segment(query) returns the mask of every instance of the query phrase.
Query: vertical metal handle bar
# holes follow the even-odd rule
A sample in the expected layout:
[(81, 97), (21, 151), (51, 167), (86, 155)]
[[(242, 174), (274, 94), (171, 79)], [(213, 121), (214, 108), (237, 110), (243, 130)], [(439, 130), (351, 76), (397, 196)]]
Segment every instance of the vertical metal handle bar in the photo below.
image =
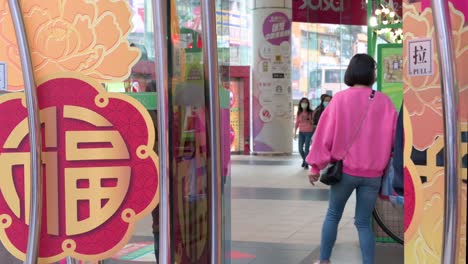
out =
[(160, 240), (158, 263), (163, 264), (171, 264), (170, 210), (170, 206), (169, 165), (169, 148), (168, 121), (169, 110), (168, 91), (168, 73), (167, 69), (168, 61), (167, 24), (167, 19), (168, 15), (167, 8), (167, 1), (153, 0), (154, 43), (156, 47), (155, 51), (157, 75), (158, 113), (158, 138), (160, 187), (160, 201), (159, 208), (160, 212), (159, 227), (160, 225), (159, 242)]
[(444, 234), (442, 254), (442, 263), (447, 264), (455, 263), (457, 258), (457, 245), (458, 223), (459, 210), (458, 185), (459, 177), (458, 173), (459, 167), (458, 148), (460, 143), (459, 134), (459, 115), (458, 92), (455, 73), (455, 57), (453, 51), (452, 31), (449, 14), (448, 1), (442, 0), (431, 0), (434, 17), (434, 24), (436, 28), (436, 35), (438, 47), (442, 81), (442, 92), (443, 98), (444, 120), (445, 156), (445, 197), (444, 220)]
[(76, 260), (71, 257), (67, 257), (66, 259), (66, 263), (69, 264), (78, 264)]
[(220, 102), (218, 85), (219, 85), (216, 26), (215, 7), (215, 1), (211, 0), (201, 0), (202, 11), (203, 41), (204, 49), (203, 53), (204, 59), (205, 92), (209, 97), (209, 134), (210, 166), (210, 201), (210, 219), (211, 253), (211, 264), (222, 264), (222, 219), (221, 215), (222, 211), (221, 170), (221, 147), (220, 130), (221, 126), (220, 121)]
[(42, 148), (41, 137), (41, 129), (39, 117), (39, 110), (34, 77), (28, 43), (25, 30), (21, 9), (17, 0), (9, 0), (9, 5), (16, 34), (22, 67), (28, 116), (29, 135), (30, 143), (31, 175), (30, 218), (26, 259), (24, 263), (29, 264), (33, 264), (37, 263), (39, 247), (39, 241), (41, 225), (42, 201), (42, 168), (41, 152)]

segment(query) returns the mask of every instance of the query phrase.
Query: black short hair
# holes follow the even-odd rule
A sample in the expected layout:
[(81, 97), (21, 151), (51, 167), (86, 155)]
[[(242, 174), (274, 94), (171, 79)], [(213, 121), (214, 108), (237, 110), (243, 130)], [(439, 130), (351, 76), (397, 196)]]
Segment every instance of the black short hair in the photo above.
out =
[(320, 97), (320, 101), (323, 102), (326, 98), (330, 98), (331, 100), (332, 96), (328, 94), (322, 94)]
[(370, 56), (366, 54), (355, 54), (349, 64), (345, 73), (344, 80), (345, 84), (349, 86), (353, 86), (357, 84), (367, 85), (368, 86), (372, 86), (375, 81), (376, 76), (375, 75), (376, 63), (374, 59)]

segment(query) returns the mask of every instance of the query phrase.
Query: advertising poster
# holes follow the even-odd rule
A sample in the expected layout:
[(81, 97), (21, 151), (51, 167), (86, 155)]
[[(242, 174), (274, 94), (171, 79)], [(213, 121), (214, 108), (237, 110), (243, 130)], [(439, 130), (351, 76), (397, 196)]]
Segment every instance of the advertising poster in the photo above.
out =
[(378, 47), (378, 75), (378, 90), (386, 94), (390, 97), (396, 108), (396, 109), (400, 109), (402, 101), (403, 87), (403, 59), (402, 44), (379, 44)]
[[(443, 111), (441, 88), (440, 62), (437, 48), (433, 49), (430, 61), (427, 53), (423, 53), (425, 46), (420, 46), (412, 57), (408, 48), (403, 48), (403, 62), (404, 102), (407, 114), (404, 121), (405, 135), (405, 263), (441, 263), (443, 250), (445, 187), (446, 176), (444, 170), (444, 134)], [(468, 66), (468, 50), (465, 45), (468, 41), (468, 24), (466, 19), (468, 15), (468, 3), (463, 0), (453, 0), (448, 3), (452, 29), (453, 47), (453, 52), (455, 56), (456, 74), (458, 85), (460, 110), (458, 123), (461, 129), (459, 181), (459, 194), (460, 212), (458, 221), (459, 233), (455, 235), (458, 240), (457, 250), (458, 254), (456, 263), (466, 263), (467, 178), (468, 164), (468, 76), (465, 71)], [(421, 40), (431, 39), (433, 44), (437, 44), (430, 0), (404, 2), (404, 19), (403, 23), (405, 35), (404, 47), (411, 43)], [(428, 65), (432, 65), (434, 69), (431, 75), (409, 75), (409, 63), (415, 64), (415, 59)]]
[(292, 145), (291, 141), (293, 136), (292, 122), (293, 116), (292, 111), (291, 74), (291, 9), (286, 9), (269, 8), (254, 10), (254, 29), (253, 64), (253, 86), (252, 111), (253, 133), (253, 152), (288, 153), (292, 152)]
[(242, 99), (244, 98), (243, 93), (243, 83), (240, 79), (230, 80), (229, 84), (230, 102), (229, 101), (230, 107), (230, 148), (232, 152), (240, 152), (243, 145), (244, 140), (243, 129), (243, 118), (241, 117), (243, 114), (243, 103)]

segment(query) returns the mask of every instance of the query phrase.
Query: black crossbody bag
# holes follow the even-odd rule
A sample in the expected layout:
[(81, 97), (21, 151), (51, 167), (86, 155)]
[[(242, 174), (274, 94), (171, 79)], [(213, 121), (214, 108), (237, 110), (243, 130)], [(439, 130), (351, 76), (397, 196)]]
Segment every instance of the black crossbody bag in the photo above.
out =
[(343, 173), (343, 161), (345, 157), (348, 153), (356, 138), (361, 129), (363, 123), (367, 115), (369, 107), (371, 102), (374, 98), (375, 94), (375, 90), (372, 90), (370, 97), (369, 95), (369, 100), (365, 113), (363, 113), (360, 124), (354, 135), (352, 142), (349, 145), (346, 151), (344, 156), (342, 158), (335, 162), (330, 163), (327, 169), (321, 174), (320, 179), (321, 182), (327, 185), (333, 185), (338, 183), (341, 181)]

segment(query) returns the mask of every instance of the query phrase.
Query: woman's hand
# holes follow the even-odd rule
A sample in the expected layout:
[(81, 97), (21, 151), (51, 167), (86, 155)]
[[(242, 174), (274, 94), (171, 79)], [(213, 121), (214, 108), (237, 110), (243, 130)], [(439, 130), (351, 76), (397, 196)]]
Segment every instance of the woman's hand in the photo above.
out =
[(309, 180), (309, 182), (313, 185), (315, 186), (315, 182), (317, 182), (319, 180), (320, 176), (320, 174), (316, 174), (310, 173), (308, 174)]

